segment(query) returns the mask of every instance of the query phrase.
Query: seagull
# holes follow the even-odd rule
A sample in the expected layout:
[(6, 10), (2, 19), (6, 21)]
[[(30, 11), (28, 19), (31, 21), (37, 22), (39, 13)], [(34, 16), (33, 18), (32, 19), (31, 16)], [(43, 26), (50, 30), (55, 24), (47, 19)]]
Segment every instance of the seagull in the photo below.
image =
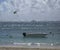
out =
[(16, 11), (12, 12), (15, 14), (18, 12)]

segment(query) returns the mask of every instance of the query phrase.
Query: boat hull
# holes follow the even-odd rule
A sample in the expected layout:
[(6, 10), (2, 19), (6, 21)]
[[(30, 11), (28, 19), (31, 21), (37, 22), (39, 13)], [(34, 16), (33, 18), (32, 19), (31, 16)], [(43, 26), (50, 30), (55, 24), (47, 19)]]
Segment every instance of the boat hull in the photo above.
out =
[(48, 35), (46, 34), (32, 34), (28, 33), (30, 34), (25, 33), (25, 36), (24, 35), (23, 33), (24, 38), (25, 37), (45, 37)]

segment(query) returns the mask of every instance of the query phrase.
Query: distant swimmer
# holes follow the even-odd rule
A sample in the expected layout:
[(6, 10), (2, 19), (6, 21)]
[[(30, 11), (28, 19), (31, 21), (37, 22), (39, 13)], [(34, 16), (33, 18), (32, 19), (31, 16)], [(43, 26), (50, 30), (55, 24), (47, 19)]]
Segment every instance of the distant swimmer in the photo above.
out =
[(52, 32), (49, 33), (52, 34)]
[(50, 32), (50, 35), (51, 33), (53, 37), (54, 35), (54, 33)]

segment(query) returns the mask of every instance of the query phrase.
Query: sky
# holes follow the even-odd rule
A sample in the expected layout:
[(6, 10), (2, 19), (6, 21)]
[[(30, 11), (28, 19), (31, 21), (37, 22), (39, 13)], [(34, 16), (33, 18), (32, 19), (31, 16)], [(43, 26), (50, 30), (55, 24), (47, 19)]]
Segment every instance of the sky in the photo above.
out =
[[(39, 21), (60, 21), (60, 0), (0, 0), (0, 21), (30, 21), (34, 20)], [(15, 10), (16, 12), (14, 15)]]

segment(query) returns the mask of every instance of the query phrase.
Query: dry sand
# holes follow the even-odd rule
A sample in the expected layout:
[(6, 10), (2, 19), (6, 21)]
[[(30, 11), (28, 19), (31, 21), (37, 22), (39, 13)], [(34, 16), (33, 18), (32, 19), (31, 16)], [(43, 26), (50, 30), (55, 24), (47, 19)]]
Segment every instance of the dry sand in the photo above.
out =
[(13, 45), (15, 46), (11, 45), (2, 45), (4, 46), (0, 46), (0, 50), (60, 50), (60, 46), (25, 46)]

